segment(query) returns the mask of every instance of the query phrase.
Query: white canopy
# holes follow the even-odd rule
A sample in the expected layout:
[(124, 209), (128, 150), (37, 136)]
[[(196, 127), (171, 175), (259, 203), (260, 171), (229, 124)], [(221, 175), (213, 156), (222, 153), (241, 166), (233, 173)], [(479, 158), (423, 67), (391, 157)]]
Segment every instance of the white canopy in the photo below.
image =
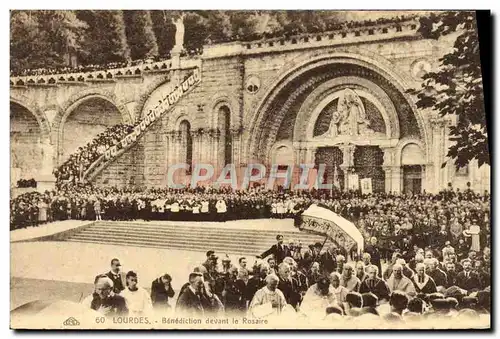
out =
[(350, 238), (346, 243), (352, 242), (351, 240), (357, 244), (358, 252), (363, 252), (364, 248), (364, 239), (360, 231), (353, 223), (330, 210), (319, 206), (314, 204), (302, 213), (303, 225), (300, 226), (301, 229), (322, 233), (331, 237), (333, 241), (338, 241), (338, 237)]

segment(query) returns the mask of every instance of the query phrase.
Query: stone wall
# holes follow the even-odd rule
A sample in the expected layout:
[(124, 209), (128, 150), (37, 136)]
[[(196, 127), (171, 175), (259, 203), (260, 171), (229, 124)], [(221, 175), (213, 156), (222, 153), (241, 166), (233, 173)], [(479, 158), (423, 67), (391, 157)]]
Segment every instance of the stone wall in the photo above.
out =
[(10, 146), (11, 186), (16, 184), (19, 179), (27, 179), (36, 178), (42, 162), (42, 148), (40, 142), (42, 136), (40, 126), (36, 119), (27, 109), (16, 104), (10, 104)]

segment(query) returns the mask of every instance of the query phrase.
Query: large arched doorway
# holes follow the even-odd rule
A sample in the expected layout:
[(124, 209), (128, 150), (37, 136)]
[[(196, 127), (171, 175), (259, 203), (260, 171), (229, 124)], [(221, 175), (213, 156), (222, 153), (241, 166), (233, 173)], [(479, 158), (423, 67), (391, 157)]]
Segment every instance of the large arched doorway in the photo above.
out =
[(35, 179), (42, 166), (43, 153), (42, 148), (42, 141), (43, 137), (41, 128), (36, 118), (33, 113), (23, 106), (14, 102), (10, 102), (10, 139), (11, 147), (10, 151), (11, 159), (11, 185), (15, 185), (19, 179)]
[[(394, 76), (393, 71), (364, 59), (345, 55), (337, 58), (322, 57), (312, 61), (304, 63), (281, 77), (274, 88), (269, 90), (259, 106), (246, 136), (246, 158), (267, 161), (269, 149), (278, 143), (288, 143), (293, 145), (293, 151), (298, 154), (298, 163), (323, 163), (327, 164), (325, 178), (327, 183), (339, 182), (340, 186), (348, 184), (351, 188), (351, 180), (371, 179), (371, 187), (374, 192), (388, 191), (402, 186), (401, 163), (393, 155), (400, 140), (410, 139), (426, 145), (427, 135), (422, 117), (406, 94), (399, 78)], [(342, 163), (341, 167), (332, 164)]]
[[(270, 90), (260, 105), (246, 136), (246, 159), (264, 159), (272, 146), (278, 142), (290, 141), (296, 143), (307, 142), (308, 124), (315, 108), (328, 96), (346, 89), (356, 91), (368, 115), (372, 112), (381, 111), (381, 107), (387, 115), (376, 117), (372, 114), (371, 128), (377, 132), (385, 133), (389, 139), (413, 138), (421, 141), (425, 144), (426, 133), (422, 119), (408, 99), (400, 84), (393, 78), (373, 64), (353, 58), (326, 58), (311, 62), (291, 72), (283, 79), (278, 82), (275, 88)], [(332, 114), (338, 106), (333, 99), (330, 106), (325, 107), (325, 114), (314, 128), (314, 133), (322, 133), (328, 129)], [(321, 93), (316, 93), (318, 88), (322, 88), (328, 85)]]
[(116, 106), (105, 98), (97, 97), (89, 97), (74, 105), (69, 114), (65, 116), (60, 134), (59, 145), (59, 163), (63, 162), (73, 153), (93, 140), (96, 136), (112, 126), (122, 123), (122, 115)]

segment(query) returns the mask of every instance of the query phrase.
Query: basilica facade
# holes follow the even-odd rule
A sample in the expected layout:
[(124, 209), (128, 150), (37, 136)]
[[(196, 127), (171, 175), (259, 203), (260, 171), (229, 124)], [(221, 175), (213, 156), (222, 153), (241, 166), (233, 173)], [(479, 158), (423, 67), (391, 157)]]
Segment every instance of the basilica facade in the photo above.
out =
[[(243, 169), (250, 163), (285, 166), (304, 164), (326, 165), (324, 180), (344, 189), (358, 186), (353, 180), (371, 179), (372, 191), (401, 193), (436, 192), (450, 184), (457, 188), (465, 188), (468, 182), (475, 191), (489, 190), (489, 165), (479, 167), (473, 162), (461, 170), (454, 169), (453, 160), (447, 158), (449, 127), (456, 122), (452, 118), (440, 118), (437, 113), (415, 107), (416, 98), (407, 93), (409, 89), (419, 88), (423, 75), (439, 66), (439, 60), (453, 45), (453, 36), (438, 40), (423, 40), (417, 32), (418, 22), (408, 22), (343, 32), (328, 32), (315, 35), (243, 43), (239, 42), (206, 46), (202, 55), (195, 58), (174, 58), (167, 74), (144, 73), (137, 77), (90, 83), (80, 100), (78, 90), (65, 88), (63, 82), (56, 88), (17, 86), (11, 87), (11, 116), (13, 104), (27, 109), (17, 110), (28, 116), (31, 107), (45, 121), (41, 128), (54, 151), (52, 167), (60, 165), (73, 149), (97, 133), (88, 127), (93, 115), (100, 115), (103, 127), (119, 122), (137, 122), (144, 118), (181, 79), (195, 69), (200, 73), (201, 81), (191, 92), (181, 99), (145, 131), (132, 147), (98, 171), (89, 175), (87, 179), (99, 185), (126, 186), (130, 185), (162, 187), (166, 184), (168, 167), (177, 163), (207, 163), (213, 165), (218, 173), (227, 163)], [(82, 131), (77, 124), (84, 124), (85, 136), (75, 138), (72, 131)], [(105, 105), (114, 106), (106, 109), (109, 119), (97, 111)], [(23, 119), (20, 113), (14, 113), (14, 119)], [(90, 119), (77, 119), (80, 113)]]

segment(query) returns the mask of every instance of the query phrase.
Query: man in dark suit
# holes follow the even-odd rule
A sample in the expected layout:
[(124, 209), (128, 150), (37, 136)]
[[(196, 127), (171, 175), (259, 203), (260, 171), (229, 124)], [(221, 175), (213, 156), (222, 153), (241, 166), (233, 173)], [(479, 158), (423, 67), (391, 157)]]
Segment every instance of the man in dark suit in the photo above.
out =
[(176, 308), (176, 313), (180, 313), (184, 316), (197, 317), (203, 317), (205, 313), (205, 308), (208, 304), (208, 302), (205, 298), (203, 292), (204, 283), (203, 280), (203, 275), (199, 273), (190, 273), (189, 278), (189, 284), (181, 293), (177, 301)]
[(327, 251), (320, 255), (319, 261), (320, 263), (323, 274), (327, 276), (331, 273), (334, 272), (337, 266), (336, 257), (336, 249), (335, 245), (331, 244), (328, 248)]
[(298, 306), (301, 301), (302, 297), (300, 293), (299, 285), (296, 279), (292, 277), (291, 273), (291, 267), (286, 263), (281, 263), (278, 267), (278, 277), (279, 279), (278, 288), (283, 294), (285, 298), (286, 302), (295, 308)]
[(424, 263), (426, 267), (426, 273), (434, 280), (436, 287), (441, 287), (439, 286), (445, 287), (448, 285), (447, 282), (447, 276), (445, 272), (438, 268), (438, 261), (435, 257), (430, 259), (426, 259), (425, 258)]
[(168, 309), (171, 307), (168, 302), (168, 298), (173, 298), (175, 293), (171, 285), (172, 277), (168, 274), (164, 274), (164, 275), (156, 279), (152, 282), (151, 289), (151, 298), (154, 309)]
[(250, 278), (246, 287), (245, 294), (245, 298), (249, 305), (252, 300), (256, 292), (267, 285), (265, 279), (269, 272), (269, 265), (266, 263), (262, 263), (258, 268), (258, 270), (254, 276)]
[(382, 270), (381, 265), (381, 256), (379, 248), (377, 245), (377, 238), (373, 236), (370, 240), (370, 245), (366, 246), (365, 251), (365, 252), (370, 254), (370, 256), (371, 264), (376, 265), (378, 268), (378, 275), (380, 278)]
[(111, 260), (111, 270), (107, 273), (106, 274), (113, 282), (113, 293), (118, 294), (125, 289), (124, 284), (124, 279), (122, 274), (120, 270), (121, 265), (119, 259), (115, 258)]
[(458, 273), (456, 271), (455, 264), (452, 262), (450, 261), (446, 263), (445, 266), (446, 271), (445, 272), (447, 276), (447, 284), (446, 288), (448, 288), (456, 285), (456, 281)]
[(275, 260), (278, 265), (281, 264), (284, 258), (290, 255), (290, 252), (287, 246), (283, 244), (283, 235), (278, 235), (276, 236), (277, 244), (275, 244), (270, 248), (259, 256), (258, 257), (263, 259), (271, 254), (274, 255)]
[(463, 289), (468, 291), (468, 293), (475, 291), (480, 290), (480, 281), (477, 273), (472, 271), (472, 264), (470, 259), (464, 259), (462, 264), (464, 269), (457, 275), (456, 282), (457, 286)]
[(372, 293), (377, 296), (378, 300), (389, 300), (390, 291), (385, 281), (381, 279), (377, 276), (378, 274), (378, 270), (377, 266), (373, 265), (369, 265), (366, 270), (366, 271), (368, 277), (362, 282), (360, 286), (359, 293)]

